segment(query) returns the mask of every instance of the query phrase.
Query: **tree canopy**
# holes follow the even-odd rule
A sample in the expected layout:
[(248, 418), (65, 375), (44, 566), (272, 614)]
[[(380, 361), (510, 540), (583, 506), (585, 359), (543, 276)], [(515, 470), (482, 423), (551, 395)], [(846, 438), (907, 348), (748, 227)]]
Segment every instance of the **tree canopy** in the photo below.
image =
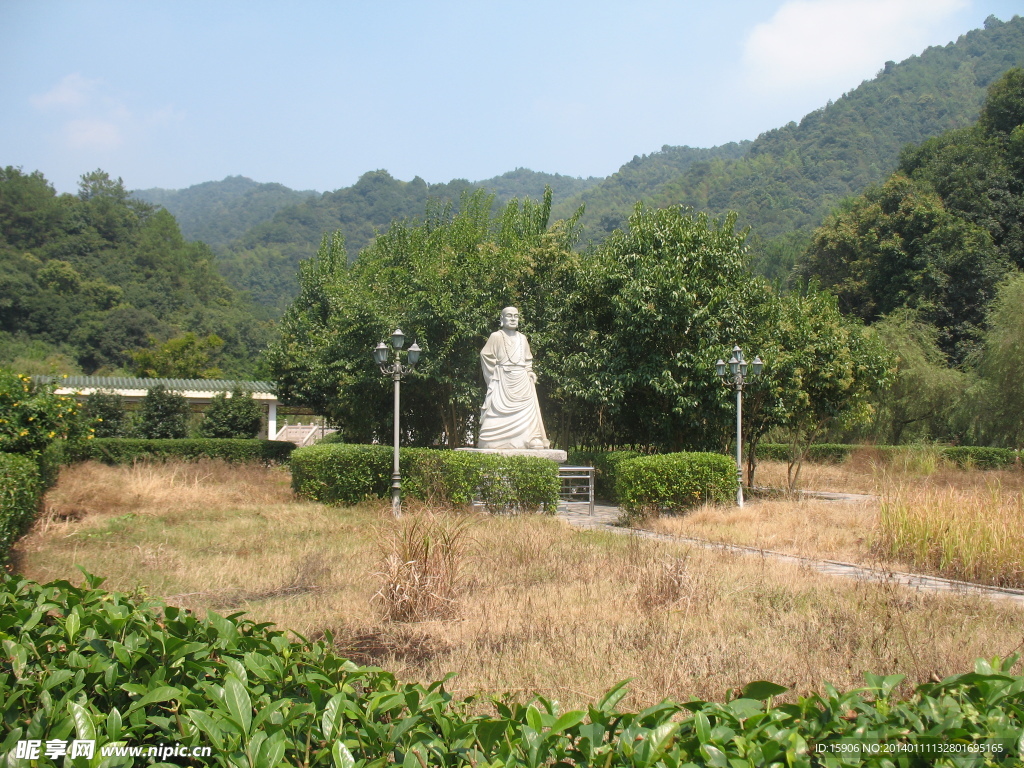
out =
[(283, 400), (308, 406), (329, 417), (350, 441), (386, 440), (390, 429), (391, 385), (373, 366), (370, 351), (397, 326), (424, 349), (419, 368), (402, 386), (402, 428), (409, 443), (458, 445), (473, 444), (483, 392), (478, 355), (504, 306), (519, 306), (534, 354), (538, 388), (549, 435), (556, 445), (637, 445), (659, 450), (722, 449), (732, 440), (732, 398), (715, 375), (714, 362), (736, 343), (759, 344), (771, 350), (756, 435), (777, 426), (807, 435), (869, 415), (863, 396), (885, 379), (887, 357), (869, 344), (859, 324), (840, 317), (834, 299), (818, 293), (787, 300), (744, 269), (744, 235), (734, 230), (732, 217), (718, 222), (684, 208), (650, 210), (638, 205), (626, 230), (618, 231), (596, 250), (573, 252), (576, 220), (549, 222), (550, 193), (541, 203), (512, 201), (494, 214), (492, 197), (478, 191), (463, 198), (457, 212), (444, 203), (431, 206), (422, 220), (396, 222), (350, 264), (340, 235), (325, 239), (316, 258), (303, 264), (300, 295), (284, 315), (281, 340), (272, 347), (270, 361)]
[[(230, 287), (217, 271), (212, 253), (204, 244), (185, 242), (172, 215), (128, 195), (121, 181), (100, 170), (82, 176), (79, 195), (58, 195), (42, 175), (10, 167), (0, 169), (0, 349), (6, 350), (7, 362), (31, 373), (123, 371), (131, 367), (133, 353), (187, 333), (223, 339), (222, 367), (234, 376), (253, 373), (258, 353), (269, 337), (269, 325), (246, 298)], [(52, 366), (56, 371), (37, 369)]]

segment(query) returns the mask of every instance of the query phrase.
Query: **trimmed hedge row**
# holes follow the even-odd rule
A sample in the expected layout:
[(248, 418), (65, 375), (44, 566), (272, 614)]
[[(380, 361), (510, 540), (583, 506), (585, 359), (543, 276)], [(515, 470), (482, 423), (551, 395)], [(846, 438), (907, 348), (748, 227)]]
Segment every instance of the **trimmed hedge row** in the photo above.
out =
[(727, 502), (735, 497), (737, 489), (736, 464), (729, 457), (716, 453), (682, 452), (635, 457), (618, 464), (617, 483), (617, 494), (625, 523), (635, 518), (663, 512), (676, 513), (708, 501)]
[[(816, 444), (809, 447), (806, 460), (817, 463), (842, 463), (854, 452), (863, 451), (873, 453), (888, 461), (903, 452), (918, 450), (935, 450), (939, 457), (961, 468), (971, 467), (985, 469), (991, 469), (1011, 467), (1020, 462), (1020, 452), (1010, 449), (975, 446), (881, 446), (853, 444)], [(757, 459), (778, 461), (789, 461), (789, 446), (784, 444), (760, 443), (757, 447)]]
[(0, 564), (6, 562), (11, 548), (17, 538), (24, 533), (34, 520), (38, 510), (43, 487), (39, 466), (32, 458), (17, 454), (0, 453)]
[(941, 449), (940, 454), (942, 458), (962, 468), (970, 467), (989, 469), (1012, 467), (1021, 460), (1020, 452), (1009, 449), (974, 446), (954, 446)]
[(252, 439), (217, 439), (213, 438), (183, 439), (98, 438), (66, 447), (65, 463), (93, 460), (108, 464), (127, 464), (141, 460), (167, 460), (171, 459), (194, 460), (203, 458), (220, 459), (232, 462), (287, 462), (296, 445), (289, 442)]
[[(459, 507), (471, 504), (477, 495), (491, 511), (523, 511), (540, 509), (554, 513), (558, 503), (559, 484), (556, 464), (547, 459), (419, 448), (403, 448), (400, 452), (403, 493), (440, 506)], [(292, 484), (296, 494), (325, 503), (340, 504), (356, 503), (366, 498), (383, 498), (389, 496), (393, 457), (392, 447), (377, 445), (320, 444), (297, 449), (291, 456)]]

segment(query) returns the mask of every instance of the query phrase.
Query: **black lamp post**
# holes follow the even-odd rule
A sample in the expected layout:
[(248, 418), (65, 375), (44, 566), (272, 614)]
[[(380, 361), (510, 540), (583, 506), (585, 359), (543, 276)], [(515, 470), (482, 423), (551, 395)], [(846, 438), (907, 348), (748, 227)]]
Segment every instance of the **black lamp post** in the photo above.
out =
[[(418, 362), (421, 350), (415, 341), (406, 352), (406, 362), (403, 366), (401, 358), (401, 351), (405, 343), (405, 336), (399, 328), (391, 334), (391, 348), (382, 341), (373, 349), (373, 358), (380, 368), (382, 374), (392, 377), (394, 384), (394, 427), (393, 468), (391, 488), (392, 508), (395, 517), (401, 517), (401, 480), (399, 462), (400, 426), (399, 424), (400, 402), (400, 383), (403, 376), (413, 370)], [(393, 353), (393, 361), (389, 362), (390, 353)]]
[[(737, 503), (739, 507), (744, 507), (744, 501), (742, 487), (742, 394), (743, 388), (748, 378), (748, 365), (738, 344), (733, 349), (733, 354), (727, 364), (724, 360), (719, 359), (716, 364), (716, 372), (726, 385), (734, 387), (736, 394), (736, 457), (738, 486), (737, 491)], [(752, 378), (760, 375), (763, 368), (763, 363), (758, 355), (749, 366)]]

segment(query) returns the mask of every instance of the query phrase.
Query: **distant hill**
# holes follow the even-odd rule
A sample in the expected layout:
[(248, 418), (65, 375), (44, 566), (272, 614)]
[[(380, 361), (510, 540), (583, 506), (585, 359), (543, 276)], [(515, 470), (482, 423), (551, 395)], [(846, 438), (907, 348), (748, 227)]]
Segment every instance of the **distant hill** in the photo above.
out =
[(634, 160), (590, 190), (555, 204), (554, 215), (562, 218), (585, 202), (587, 209), (582, 221), (588, 236), (599, 240), (624, 223), (637, 199), (656, 207), (682, 203), (718, 216), (733, 209), (739, 213), (739, 226), (750, 225), (757, 269), (770, 275), (782, 276), (809, 240), (811, 232), (839, 202), (886, 178), (896, 166), (903, 147), (976, 120), (988, 86), (1010, 68), (1024, 64), (1024, 20), (1017, 16), (1005, 23), (991, 16), (982, 30), (971, 31), (944, 47), (933, 47), (898, 64), (887, 61), (876, 77), (804, 118), (759, 136), (741, 157), (708, 158), (684, 164), (674, 173), (681, 148), (670, 147)]
[(376, 230), (385, 230), (394, 219), (421, 217), (430, 198), (438, 198), (457, 202), (463, 192), (482, 187), (493, 191), (498, 205), (514, 197), (540, 199), (546, 186), (551, 186), (554, 194), (575, 195), (595, 185), (600, 179), (582, 179), (518, 169), (489, 180), (475, 182), (459, 179), (440, 184), (429, 184), (419, 177), (407, 182), (397, 180), (384, 170), (366, 173), (352, 186), (307, 199), (299, 204), (283, 208), (267, 220), (255, 226), (219, 254), (219, 268), (232, 284), (247, 291), (262, 305), (283, 311), (297, 290), (297, 270), (299, 262), (313, 255), (325, 232), (340, 230), (344, 233), (349, 256), (353, 257), (370, 242)]
[[(366, 173), (353, 186), (318, 195), (233, 177), (173, 193), (149, 190), (136, 193), (140, 198), (165, 206), (180, 219), (183, 233), (211, 244), (218, 254), (218, 267), (233, 286), (248, 291), (259, 304), (278, 314), (295, 295), (297, 263), (313, 254), (325, 232), (342, 229), (351, 258), (394, 219), (421, 216), (429, 197), (457, 201), (462, 192), (481, 186), (495, 191), (499, 204), (512, 197), (540, 197), (546, 184), (554, 189), (554, 218), (566, 218), (583, 204), (584, 239), (599, 241), (624, 224), (637, 201), (656, 207), (682, 203), (717, 216), (733, 210), (739, 214), (739, 225), (751, 227), (752, 269), (782, 279), (809, 243), (811, 233), (840, 202), (885, 179), (896, 166), (903, 147), (975, 121), (989, 85), (1009, 68), (1024, 64), (1024, 20), (1017, 16), (1005, 23), (991, 16), (983, 29), (971, 31), (947, 46), (933, 47), (900, 63), (885, 62), (877, 76), (804, 118), (747, 141), (707, 149), (665, 146), (660, 151), (633, 158), (607, 179), (580, 179), (519, 169), (485, 181), (454, 180), (433, 185), (417, 177), (404, 183), (382, 170)], [(256, 222), (241, 234), (242, 220)]]
[(165, 208), (176, 218), (183, 236), (188, 240), (204, 242), (218, 251), (253, 227), (271, 218), (278, 210), (320, 195), (313, 191), (296, 191), (278, 183), (259, 183), (243, 176), (229, 176), (221, 181), (204, 182), (179, 191), (159, 188), (135, 190), (131, 193), (133, 197)]
[(219, 338), (223, 343), (214, 362), (228, 376), (246, 377), (256, 374), (257, 356), (270, 338), (272, 328), (266, 313), (228, 284), (217, 270), (214, 254), (204, 243), (185, 241), (172, 214), (128, 195), (121, 181), (100, 170), (82, 176), (78, 195), (58, 194), (39, 171), (28, 174), (10, 166), (0, 169), (0, 364), (28, 373), (118, 373), (132, 370), (135, 353), (156, 348), (170, 340)]

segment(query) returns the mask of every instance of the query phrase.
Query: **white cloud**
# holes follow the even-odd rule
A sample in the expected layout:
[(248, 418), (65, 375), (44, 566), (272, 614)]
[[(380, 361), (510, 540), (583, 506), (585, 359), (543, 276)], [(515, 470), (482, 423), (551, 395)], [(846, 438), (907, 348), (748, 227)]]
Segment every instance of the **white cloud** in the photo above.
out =
[(123, 135), (120, 126), (114, 122), (108, 120), (88, 118), (69, 120), (63, 127), (63, 137), (66, 144), (69, 148), (77, 150), (89, 150), (105, 152), (117, 149), (123, 142)]
[(755, 87), (771, 91), (785, 91), (830, 84), (846, 89), (873, 75), (886, 60), (899, 60), (926, 47), (931, 29), (968, 4), (968, 0), (787, 0), (768, 22), (757, 25), (745, 42), (744, 64)]
[(73, 73), (64, 77), (55, 87), (45, 93), (32, 96), (30, 100), (33, 106), (39, 109), (58, 108), (79, 108), (87, 106), (101, 82), (97, 80), (90, 80), (77, 73)]
[(173, 128), (184, 121), (184, 113), (170, 105), (147, 107), (127, 102), (124, 94), (117, 93), (107, 82), (97, 79), (90, 79), (77, 72), (64, 77), (49, 91), (30, 97), (31, 104), (37, 109), (47, 113), (54, 122), (52, 135), (67, 149), (88, 152), (111, 152), (157, 131)]

